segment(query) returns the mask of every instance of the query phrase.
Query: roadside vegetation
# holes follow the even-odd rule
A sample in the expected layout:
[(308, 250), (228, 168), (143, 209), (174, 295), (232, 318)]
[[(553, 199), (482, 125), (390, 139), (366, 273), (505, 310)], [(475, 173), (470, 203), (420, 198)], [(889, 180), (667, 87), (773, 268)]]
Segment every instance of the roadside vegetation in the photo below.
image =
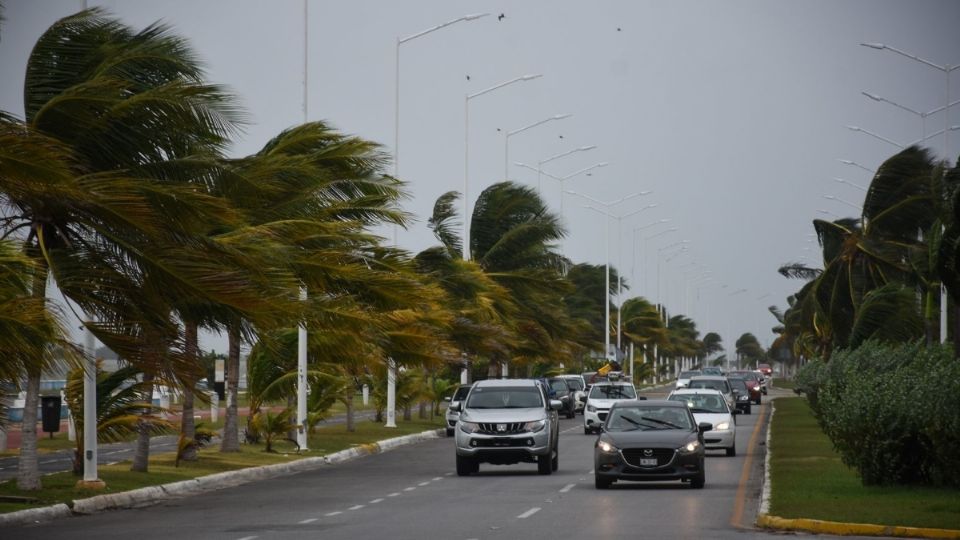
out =
[(864, 485), (856, 469), (846, 466), (842, 455), (834, 450), (832, 442), (823, 432), (806, 400), (801, 398), (782, 398), (776, 400), (776, 412), (771, 423), (770, 458), (771, 490), (770, 513), (783, 518), (806, 518), (849, 523), (865, 523), (951, 529), (960, 528), (960, 489), (917, 485)]

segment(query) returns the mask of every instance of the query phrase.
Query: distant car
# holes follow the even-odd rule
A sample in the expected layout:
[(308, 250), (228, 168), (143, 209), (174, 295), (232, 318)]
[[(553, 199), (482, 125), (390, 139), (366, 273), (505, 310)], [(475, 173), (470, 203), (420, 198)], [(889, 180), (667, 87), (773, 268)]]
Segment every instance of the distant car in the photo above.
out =
[(575, 408), (576, 412), (582, 414), (585, 407), (587, 396), (585, 383), (582, 375), (572, 374), (566, 374), (564, 375), (559, 375), (558, 378), (566, 379), (568, 383), (575, 387), (575, 392), (574, 394), (576, 399)]
[(743, 380), (748, 388), (753, 404), (760, 405), (763, 391), (762, 384), (764, 378), (761, 373), (750, 371), (735, 371), (728, 374), (728, 380), (736, 378)]
[(565, 415), (568, 419), (576, 417), (576, 387), (573, 382), (563, 378), (557, 377), (547, 379), (547, 383), (551, 391), (551, 399), (555, 399), (559, 400), (563, 403), (563, 407), (560, 412)]
[(735, 409), (735, 402), (733, 397), (733, 393), (728, 380), (724, 377), (720, 376), (706, 375), (692, 377), (688, 386), (689, 389), (712, 389), (720, 391), (723, 395), (727, 403), (729, 409)]
[(772, 369), (770, 365), (765, 363), (760, 363), (762, 364), (758, 364), (757, 369), (763, 373), (766, 377), (772, 377), (773, 374)]
[(724, 374), (721, 368), (717, 367), (706, 367), (702, 369), (702, 375), (724, 376)]
[(608, 489), (615, 481), (658, 481), (677, 480), (690, 483), (692, 488), (703, 488), (705, 483), (704, 450), (704, 433), (713, 428), (709, 423), (698, 424), (690, 409), (681, 402), (658, 400), (652, 401), (619, 401), (611, 408), (609, 417), (595, 445), (594, 456), (595, 489)]
[(712, 424), (713, 429), (705, 436), (703, 441), (706, 449), (724, 449), (727, 456), (736, 456), (736, 440), (735, 419), (723, 396), (717, 390), (705, 389), (684, 389), (674, 391), (668, 396), (668, 400), (685, 403), (698, 423), (705, 422)]
[(451, 406), (455, 403), (461, 403), (467, 396), (472, 385), (468, 384), (458, 387), (452, 396), (444, 400), (450, 402), (445, 414), (446, 424), (446, 435), (449, 437), (454, 435), (455, 427), (460, 415), (459, 411)]
[(758, 395), (755, 399), (751, 393), (751, 389), (747, 385), (745, 379), (733, 377), (728, 377), (728, 381), (733, 391), (736, 410), (743, 414), (751, 414), (752, 408), (752, 401), (759, 398), (759, 389), (752, 390)]
[(677, 389), (686, 387), (689, 383), (691, 377), (700, 375), (703, 373), (699, 370), (682, 371), (677, 379), (676, 384)]
[(588, 395), (584, 417), (584, 434), (598, 433), (602, 424), (606, 419), (610, 409), (617, 401), (636, 400), (637, 396), (635, 388), (631, 382), (603, 382), (592, 385)]
[(752, 371), (758, 376), (761, 386), (761, 390), (764, 395), (768, 395), (768, 389), (770, 385), (769, 383), (770, 379), (764, 375), (762, 371), (758, 370)]

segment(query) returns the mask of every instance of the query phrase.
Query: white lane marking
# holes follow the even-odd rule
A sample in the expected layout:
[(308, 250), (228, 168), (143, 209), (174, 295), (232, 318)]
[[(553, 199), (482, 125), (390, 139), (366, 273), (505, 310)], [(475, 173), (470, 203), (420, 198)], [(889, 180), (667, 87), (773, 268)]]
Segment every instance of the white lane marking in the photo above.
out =
[(314, 522), (318, 520), (318, 518), (308, 518), (310, 519), (306, 519), (299, 522), (299, 524), (308, 524)]
[(342, 514), (344, 512), (340, 511), (336, 511), (325, 514), (325, 516), (330, 517)]
[(434, 481), (439, 481), (443, 479), (443, 477), (435, 477), (430, 480)]
[(596, 470), (592, 469), (586, 474), (591, 475), (589, 474), (594, 474)]
[(445, 476), (451, 476), (455, 473), (451, 472), (447, 472), (449, 473), (445, 473)]
[(420, 486), (422, 486), (421, 487), (429, 485), (430, 482), (428, 481), (424, 481), (426, 482), (421, 482), (417, 485)]
[(388, 494), (388, 497), (395, 497), (401, 495), (401, 493), (397, 492), (392, 493)]
[(377, 498), (377, 499), (372, 500), (368, 503), (371, 504), (376, 504), (381, 502), (385, 499), (381, 498)]
[(569, 484), (567, 485), (561, 489), (560, 488), (560, 493), (566, 493), (570, 491), (576, 484)]
[(518, 519), (524, 519), (529, 517), (541, 510), (541, 508), (539, 507), (535, 507), (517, 516)]
[(258, 536), (246, 536), (248, 537), (243, 537), (237, 540), (254, 540), (258, 538)]
[(414, 490), (417, 488), (415, 487), (407, 487), (406, 489), (405, 487), (403, 491), (409, 492)]
[(358, 510), (365, 507), (365, 505), (358, 505), (360, 504), (348, 508), (349, 511), (353, 511)]

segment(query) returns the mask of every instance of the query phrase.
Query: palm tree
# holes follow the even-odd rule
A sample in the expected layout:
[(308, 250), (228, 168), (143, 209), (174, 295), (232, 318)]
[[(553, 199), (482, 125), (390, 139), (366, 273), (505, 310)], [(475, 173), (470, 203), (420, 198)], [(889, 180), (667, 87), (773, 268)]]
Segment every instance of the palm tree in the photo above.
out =
[(656, 349), (668, 345), (668, 333), (657, 307), (642, 297), (635, 297), (627, 300), (622, 304), (621, 323), (623, 327), (623, 334), (629, 341), (642, 348), (642, 356), (645, 365), (650, 365), (649, 375), (654, 375), (658, 373), (656, 367), (658, 360)]

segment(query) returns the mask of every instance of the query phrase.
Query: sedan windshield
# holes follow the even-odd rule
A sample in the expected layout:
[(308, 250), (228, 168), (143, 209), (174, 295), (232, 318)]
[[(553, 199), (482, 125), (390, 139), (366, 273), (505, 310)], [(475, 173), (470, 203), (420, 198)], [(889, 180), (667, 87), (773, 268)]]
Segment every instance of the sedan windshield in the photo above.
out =
[(476, 387), (469, 395), (466, 406), (467, 408), (478, 409), (529, 408), (543, 407), (540, 389), (532, 387)]
[(684, 371), (682, 372), (681, 372), (678, 378), (683, 379), (688, 379), (694, 376), (702, 375), (700, 371)]
[(747, 394), (748, 390), (746, 384), (746, 382), (742, 379), (728, 379), (729, 383), (733, 390), (736, 390), (740, 392), (740, 394)]
[(636, 399), (636, 393), (634, 388), (629, 385), (596, 385), (591, 388), (589, 397), (595, 399)]
[(662, 430), (672, 429), (691, 430), (693, 424), (689, 413), (678, 407), (635, 406), (637, 407), (615, 407), (606, 425), (606, 430), (611, 432)]
[(729, 413), (725, 400), (720, 396), (716, 394), (706, 394), (684, 393), (682, 394), (674, 394), (669, 397), (670, 401), (686, 402), (689, 409), (694, 413)]

